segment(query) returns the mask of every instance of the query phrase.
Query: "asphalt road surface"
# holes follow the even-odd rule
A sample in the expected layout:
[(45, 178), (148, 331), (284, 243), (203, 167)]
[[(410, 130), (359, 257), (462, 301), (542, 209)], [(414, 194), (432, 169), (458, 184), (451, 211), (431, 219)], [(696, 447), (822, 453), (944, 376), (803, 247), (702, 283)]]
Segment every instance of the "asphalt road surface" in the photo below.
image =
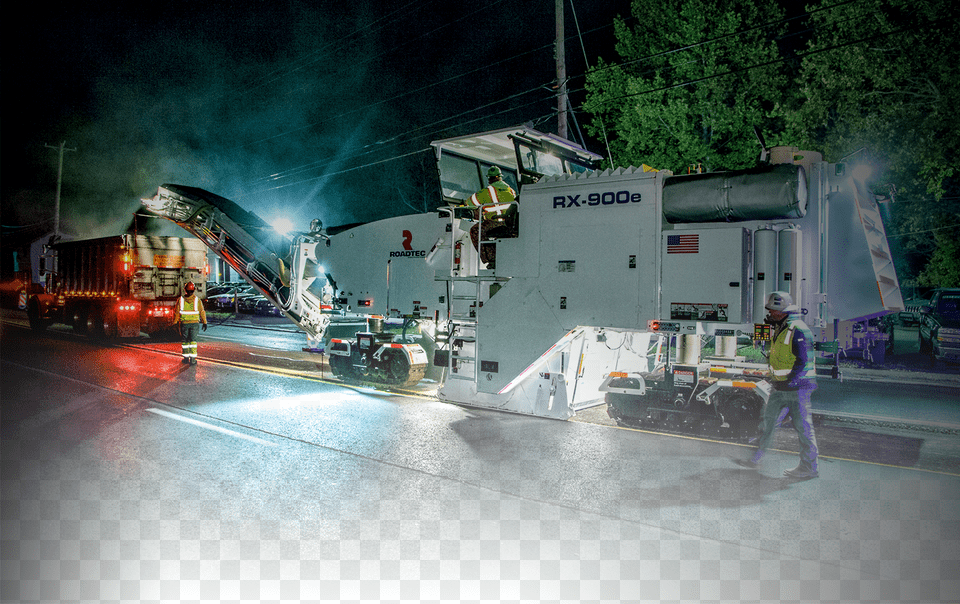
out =
[[(40, 337), (6, 320), (0, 332), (2, 459), (2, 601), (277, 601), (438, 600), (461, 601), (956, 601), (960, 595), (960, 474), (956, 465), (929, 467), (920, 462), (932, 436), (914, 431), (916, 455), (899, 464), (835, 456), (823, 459), (820, 479), (800, 482), (780, 478), (797, 460), (788, 448), (773, 452), (759, 472), (740, 469), (730, 461), (750, 451), (742, 445), (618, 428), (585, 421), (561, 422), (452, 406), (419, 394), (392, 393), (331, 383), (311, 355), (283, 344), (286, 336), (261, 333), (249, 344), (222, 324), (203, 334), (197, 367), (180, 364), (177, 343), (102, 344), (54, 330)], [(903, 428), (883, 446), (905, 446)], [(955, 449), (957, 436), (943, 433), (943, 450)]]

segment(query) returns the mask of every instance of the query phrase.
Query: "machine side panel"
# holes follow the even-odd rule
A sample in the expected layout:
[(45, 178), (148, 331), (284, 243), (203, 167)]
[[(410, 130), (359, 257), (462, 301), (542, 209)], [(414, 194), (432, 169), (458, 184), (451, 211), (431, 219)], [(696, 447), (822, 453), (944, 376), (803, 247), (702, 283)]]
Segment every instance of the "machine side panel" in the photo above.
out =
[[(604, 173), (585, 178), (564, 178), (550, 180), (525, 187), (521, 204), (521, 240), (515, 250), (531, 247), (531, 237), (536, 237), (537, 254), (529, 253), (524, 268), (484, 305), (479, 319), (478, 352), (480, 361), (496, 361), (497, 373), (482, 372), (477, 386), (480, 392), (497, 392), (578, 324), (605, 327), (640, 328), (642, 317), (655, 315), (658, 301), (660, 198), (659, 176), (654, 173)], [(511, 254), (510, 259), (525, 260)], [(535, 262), (537, 275), (532, 275)]]
[(744, 300), (749, 287), (749, 258), (747, 254), (750, 231), (738, 226), (719, 229), (701, 229), (667, 230), (663, 231), (663, 295), (659, 318), (674, 321), (707, 321), (735, 325), (749, 322), (750, 315)]
[(432, 318), (436, 310), (441, 309), (440, 298), (445, 292), (444, 284), (435, 281), (435, 271), (449, 264), (449, 247), (445, 255), (442, 250), (428, 264), (427, 257), (431, 248), (444, 231), (449, 221), (439, 218), (437, 214), (420, 214), (396, 217), (361, 225), (330, 237), (330, 246), (316, 246), (317, 261), (323, 273), (329, 273), (336, 283), (339, 295), (354, 311), (387, 316), (408, 316), (415, 315)]

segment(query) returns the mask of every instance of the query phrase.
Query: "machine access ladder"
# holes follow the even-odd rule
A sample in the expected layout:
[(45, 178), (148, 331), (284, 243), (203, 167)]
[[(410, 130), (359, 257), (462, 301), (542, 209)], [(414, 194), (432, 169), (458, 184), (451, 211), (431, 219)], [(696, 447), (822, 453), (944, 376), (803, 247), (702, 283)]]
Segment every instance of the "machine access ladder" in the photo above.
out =
[[(463, 220), (456, 217), (456, 212), (451, 212), (451, 222), (448, 231), (451, 237), (450, 250), (450, 269), (439, 271), (434, 279), (446, 282), (447, 320), (447, 331), (443, 339), (447, 348), (445, 378), (451, 380), (465, 380), (477, 383), (481, 370), (478, 354), (479, 315), (484, 302), (494, 293), (496, 288), (508, 279), (496, 275), (495, 269), (482, 269), (478, 252), (473, 249), (468, 229), (461, 228), (459, 223), (476, 224), (474, 220)], [(479, 246), (495, 245), (496, 239), (479, 240)]]

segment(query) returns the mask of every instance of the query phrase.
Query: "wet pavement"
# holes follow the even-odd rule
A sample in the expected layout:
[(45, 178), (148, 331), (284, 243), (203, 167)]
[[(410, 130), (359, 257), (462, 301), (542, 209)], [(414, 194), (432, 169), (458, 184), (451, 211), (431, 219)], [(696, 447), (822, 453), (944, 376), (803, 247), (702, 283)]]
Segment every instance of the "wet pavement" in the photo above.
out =
[[(742, 469), (731, 461), (750, 452), (742, 445), (573, 421), (564, 422), (454, 406), (427, 398), (332, 383), (301, 371), (315, 358), (303, 353), (209, 341), (197, 367), (183, 366), (169, 344), (103, 347), (56, 333), (38, 340), (5, 324), (0, 335), (2, 380), (2, 600), (151, 601), (217, 600), (418, 601), (489, 601), (944, 602), (960, 598), (960, 473), (825, 456), (819, 479), (799, 482), (782, 478), (797, 456), (780, 442), (759, 470)], [(866, 444), (865, 449), (917, 451), (916, 443), (891, 439)], [(267, 371), (250, 362), (253, 354), (273, 359)], [(943, 435), (955, 448), (958, 437)]]

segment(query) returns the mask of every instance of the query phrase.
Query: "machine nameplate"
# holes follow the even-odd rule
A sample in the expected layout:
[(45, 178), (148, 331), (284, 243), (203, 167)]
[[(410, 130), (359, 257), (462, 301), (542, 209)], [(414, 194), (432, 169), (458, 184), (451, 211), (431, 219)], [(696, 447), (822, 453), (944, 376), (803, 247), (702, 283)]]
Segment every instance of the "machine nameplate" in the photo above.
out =
[(637, 203), (641, 202), (642, 198), (641, 194), (628, 191), (608, 191), (600, 193), (592, 193), (585, 195), (567, 195), (555, 196), (553, 199), (553, 208), (569, 208), (587, 206), (609, 206), (619, 204)]

